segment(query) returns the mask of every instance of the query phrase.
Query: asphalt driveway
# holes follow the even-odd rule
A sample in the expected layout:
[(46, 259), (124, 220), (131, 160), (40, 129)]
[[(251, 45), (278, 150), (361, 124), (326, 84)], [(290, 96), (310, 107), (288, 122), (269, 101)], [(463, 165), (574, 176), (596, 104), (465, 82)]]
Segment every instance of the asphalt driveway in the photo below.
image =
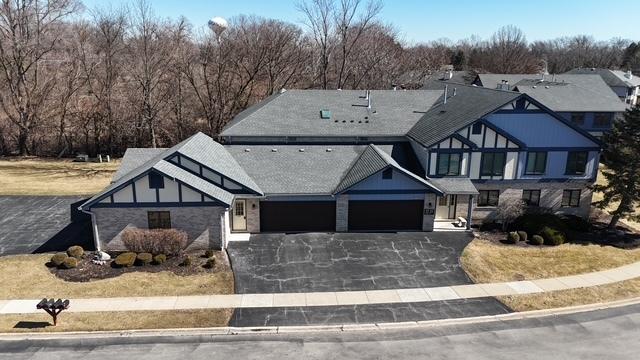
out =
[[(367, 234), (361, 233), (319, 234), (261, 234), (252, 236), (250, 241), (245, 243), (232, 243), (228, 250), (234, 272), (237, 293), (317, 292), (429, 287), (472, 283), (460, 266), (458, 259), (464, 248), (473, 239), (469, 233), (433, 233), (403, 233)], [(413, 321), (500, 314), (510, 312), (502, 303), (491, 297), (482, 298), (397, 304), (378, 304), (342, 306), (260, 308), (241, 308), (236, 310), (229, 325), (238, 326), (321, 325), (326, 324)]]
[(235, 275), (237, 293), (255, 293), (341, 291), (429, 287), (472, 283), (462, 269), (458, 260), (464, 248), (473, 239), (471, 234), (459, 232), (432, 232), (428, 233), (348, 233), (328, 234), (320, 233), (298, 234), (263, 234), (253, 235), (248, 243), (231, 243), (228, 249)]
[(0, 196), (0, 255), (27, 254), (35, 252), (42, 252), (62, 250), (71, 245), (79, 244), (89, 249), (93, 243), (90, 224), (91, 222), (79, 215), (72, 221), (71, 209), (74, 203), (81, 201), (83, 197), (65, 196)]

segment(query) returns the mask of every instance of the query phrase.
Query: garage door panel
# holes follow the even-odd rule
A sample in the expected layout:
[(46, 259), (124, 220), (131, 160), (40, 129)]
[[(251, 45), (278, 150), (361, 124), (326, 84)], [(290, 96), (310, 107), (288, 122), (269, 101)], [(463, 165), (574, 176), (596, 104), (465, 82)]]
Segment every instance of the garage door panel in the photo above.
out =
[(369, 231), (400, 230), (422, 230), (422, 221), (423, 201), (409, 201), (403, 200), (401, 201), (349, 201), (349, 216), (348, 218), (350, 231)]
[(336, 223), (336, 203), (332, 201), (312, 201), (296, 202), (264, 201), (260, 203), (260, 226), (262, 232), (300, 232), (323, 231), (335, 231)]

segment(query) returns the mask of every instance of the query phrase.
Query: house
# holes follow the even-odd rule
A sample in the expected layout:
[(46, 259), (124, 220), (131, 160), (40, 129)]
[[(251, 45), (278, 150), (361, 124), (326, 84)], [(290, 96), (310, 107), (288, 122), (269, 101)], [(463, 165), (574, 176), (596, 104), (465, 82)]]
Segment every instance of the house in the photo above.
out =
[(443, 88), (443, 84), (449, 84), (454, 87), (457, 84), (461, 84), (470, 85), (475, 78), (475, 73), (471, 71), (457, 71), (450, 67), (451, 68), (446, 68), (440, 71), (435, 72), (426, 78), (421, 89), (426, 90), (439, 90)]
[(634, 105), (638, 104), (638, 99), (640, 96), (640, 78), (633, 75), (632, 71), (613, 70), (602, 68), (577, 68), (569, 71), (565, 74), (596, 74), (601, 76), (604, 81), (616, 94), (622, 101), (633, 106)]
[(391, 91), (292, 90), (279, 92), (239, 114), (224, 130), (217, 139), (198, 133), (169, 149), (128, 149), (110, 186), (84, 203), (80, 208), (91, 215), (97, 247), (105, 249), (122, 248), (121, 235), (126, 228), (177, 228), (188, 232), (191, 248), (224, 247), (228, 241), (261, 232), (436, 231), (444, 224), (449, 226), (460, 218), (476, 221), (491, 219), (501, 201), (513, 197), (523, 199), (529, 206), (549, 208), (556, 212), (584, 216), (590, 214), (591, 186), (596, 178), (600, 149), (598, 140), (525, 93), (459, 85), (445, 93), (439, 90)]
[(567, 120), (573, 123), (597, 137), (601, 137), (603, 133), (611, 129), (614, 120), (624, 112), (627, 107), (616, 95), (600, 76), (593, 74), (570, 74), (552, 75), (530, 74), (478, 74), (474, 81), (475, 85), (495, 89), (508, 90), (526, 93), (552, 110)]

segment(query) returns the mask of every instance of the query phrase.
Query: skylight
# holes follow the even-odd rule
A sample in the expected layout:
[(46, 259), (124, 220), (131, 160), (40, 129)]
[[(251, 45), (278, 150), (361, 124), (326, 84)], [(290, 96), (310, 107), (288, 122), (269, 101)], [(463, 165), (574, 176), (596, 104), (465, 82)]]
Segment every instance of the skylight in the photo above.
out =
[(324, 109), (326, 110), (320, 110), (320, 115), (321, 119), (331, 119), (331, 112), (332, 111)]

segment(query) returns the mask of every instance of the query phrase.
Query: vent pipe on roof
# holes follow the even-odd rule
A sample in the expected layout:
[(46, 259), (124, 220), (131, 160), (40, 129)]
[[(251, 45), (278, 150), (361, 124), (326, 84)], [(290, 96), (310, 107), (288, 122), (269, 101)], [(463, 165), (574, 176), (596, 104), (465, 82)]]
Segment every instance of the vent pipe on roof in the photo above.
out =
[(444, 99), (443, 104), (446, 104), (447, 103), (448, 89), (448, 85), (445, 85), (444, 92)]
[(632, 71), (631, 70), (627, 70), (626, 75), (625, 73), (625, 77), (631, 80), (633, 77)]
[(451, 96), (455, 97), (457, 93), (457, 89), (455, 86), (453, 90), (453, 95)]
[(367, 90), (367, 97), (366, 95), (367, 101), (367, 108), (370, 109), (371, 109), (371, 97), (370, 92), (371, 91)]

